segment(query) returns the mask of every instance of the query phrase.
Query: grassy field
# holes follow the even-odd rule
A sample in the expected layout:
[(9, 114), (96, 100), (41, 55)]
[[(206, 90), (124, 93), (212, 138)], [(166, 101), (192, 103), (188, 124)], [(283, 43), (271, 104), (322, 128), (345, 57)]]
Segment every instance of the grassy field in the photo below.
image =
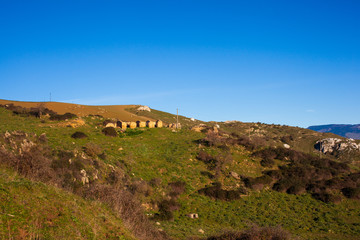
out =
[[(225, 149), (204, 144), (201, 140), (205, 137), (205, 133), (192, 131), (186, 128), (175, 132), (170, 129), (140, 129), (128, 130), (117, 137), (108, 137), (101, 133), (103, 119), (98, 117), (83, 117), (86, 124), (76, 129), (62, 126), (60, 122), (14, 115), (10, 112), (0, 107), (0, 133), (10, 132), (16, 130), (39, 135), (45, 133), (48, 139), (48, 145), (53, 149), (83, 152), (88, 143), (96, 144), (107, 157), (103, 159), (96, 157), (96, 161), (100, 161), (106, 166), (111, 165), (124, 171), (130, 178), (129, 188), (133, 189), (135, 195), (142, 203), (144, 209), (155, 226), (162, 229), (175, 239), (185, 239), (190, 236), (210, 236), (225, 230), (242, 230), (255, 224), (261, 226), (275, 226), (279, 225), (301, 239), (359, 239), (360, 231), (360, 205), (358, 200), (345, 199), (339, 204), (327, 203), (316, 200), (309, 194), (293, 195), (277, 192), (266, 188), (260, 191), (251, 190), (239, 199), (231, 201), (216, 200), (198, 193), (199, 189), (209, 186), (214, 182), (220, 182), (224, 189), (236, 189), (244, 185), (241, 180), (231, 177), (231, 172), (235, 172), (241, 176), (252, 177), (260, 176), (265, 168), (260, 165), (260, 159), (252, 156), (252, 152), (241, 146), (231, 146)], [(2, 237), (17, 236), (22, 233), (47, 235), (51, 239), (60, 237), (60, 229), (64, 228), (64, 234), (85, 239), (102, 239), (105, 233), (115, 237), (118, 232), (124, 233), (123, 239), (131, 239), (131, 235), (122, 227), (121, 222), (104, 204), (86, 200), (53, 187), (27, 180), (18, 176), (12, 171), (1, 168), (1, 197), (2, 221)], [(297, 150), (313, 153), (313, 143), (319, 138), (328, 136), (305, 129), (261, 124), (248, 124), (238, 123), (234, 125), (220, 123), (220, 129), (228, 133), (235, 132), (252, 136), (267, 136), (265, 144), (278, 146), (282, 145), (281, 136), (293, 135), (290, 145)], [(196, 158), (201, 150), (213, 155), (231, 154), (232, 161), (225, 164), (216, 178), (208, 177), (216, 175), (216, 171)], [(161, 201), (174, 200), (178, 206), (172, 212), (173, 216), (169, 221), (156, 218), (161, 211)], [(173, 198), (169, 184), (175, 182), (185, 182), (185, 189)], [(153, 110), (147, 118), (165, 118), (163, 122), (170, 122), (174, 116)], [(52, 220), (52, 226), (47, 225), (46, 212), (58, 212), (62, 209), (61, 218), (56, 217)], [(77, 131), (83, 132), (89, 137), (84, 139), (74, 139), (70, 136)], [(198, 213), (199, 219), (192, 219), (186, 216), (190, 213)], [(180, 121), (192, 123), (185, 118)], [(9, 215), (20, 216), (15, 219)], [(201, 228), (205, 233), (198, 232)], [(102, 224), (104, 218), (107, 222)]]

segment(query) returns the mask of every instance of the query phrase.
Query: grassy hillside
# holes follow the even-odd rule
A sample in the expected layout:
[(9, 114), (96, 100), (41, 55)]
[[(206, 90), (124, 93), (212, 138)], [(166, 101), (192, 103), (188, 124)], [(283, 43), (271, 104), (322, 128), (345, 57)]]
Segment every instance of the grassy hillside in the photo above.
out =
[[(99, 199), (91, 204), (102, 201), (115, 213), (117, 208), (110, 199), (99, 195), (103, 189), (126, 192), (139, 201), (153, 227), (167, 233), (172, 239), (185, 239), (189, 237), (208, 237), (226, 230), (241, 231), (255, 224), (259, 226), (280, 226), (301, 239), (358, 239), (360, 232), (360, 204), (356, 198), (346, 198), (338, 188), (332, 188), (330, 193), (342, 201), (328, 202), (317, 200), (312, 192), (305, 192), (294, 194), (273, 190), (272, 183), (264, 183), (261, 188), (246, 185), (246, 179), (264, 176), (264, 170), (284, 171), (284, 167), (295, 163), (292, 158), (276, 156), (272, 157), (273, 164), (263, 165), (262, 151), (270, 146), (279, 149), (286, 143), (292, 147), (283, 153), (307, 158), (309, 156), (289, 151), (292, 150), (308, 153), (312, 156), (318, 156), (313, 147), (316, 140), (332, 135), (299, 128), (255, 123), (205, 123), (209, 126), (220, 125), (220, 133), (195, 132), (186, 128), (198, 124), (181, 117), (182, 124), (186, 127), (176, 132), (166, 128), (158, 129), (136, 129), (118, 133), (118, 137), (108, 137), (101, 133), (103, 118), (91, 116), (82, 118), (86, 124), (76, 128), (70, 128), (58, 121), (13, 115), (10, 111), (0, 108), (0, 133), (22, 131), (28, 134), (28, 138), (35, 142), (38, 136), (45, 132), (47, 143), (37, 144), (43, 148), (48, 147), (51, 154), (41, 155), (49, 160), (49, 171), (57, 177), (50, 180), (77, 194), (76, 198)], [(327, 166), (307, 165), (306, 161), (298, 166), (322, 172), (325, 179), (336, 178), (344, 179), (350, 174), (359, 170), (354, 166), (339, 173)], [(141, 112), (145, 117), (162, 120), (169, 123), (174, 120), (173, 115), (153, 110), (149, 112)], [(71, 158), (73, 162), (68, 164), (70, 157), (61, 162), (61, 151), (77, 154)], [(80, 172), (83, 168), (88, 174), (90, 183), (82, 184)], [(78, 130), (86, 134), (87, 138), (75, 139), (70, 136)], [(73, 184), (66, 182), (66, 173), (75, 179)], [(12, 145), (3, 139), (2, 144), (10, 151)], [(42, 184), (34, 184), (35, 189), (49, 186)], [(207, 189), (214, 190), (213, 195), (205, 194)], [(71, 171), (65, 171), (60, 164), (65, 164)], [(198, 218), (187, 217), (192, 213), (198, 214)], [(7, 222), (2, 221), (3, 228), (7, 228)], [(73, 164), (82, 164), (76, 169)], [(314, 158), (316, 162), (325, 161)], [(3, 179), (11, 185), (12, 181)], [(337, 165), (329, 160), (328, 164)]]
[(0, 198), (1, 206), (0, 229), (0, 238), (3, 239), (135, 239), (129, 231), (124, 226), (121, 220), (105, 205), (98, 202), (85, 200), (80, 197), (59, 189), (42, 183), (31, 181), (18, 175), (15, 172), (4, 167), (0, 167)]

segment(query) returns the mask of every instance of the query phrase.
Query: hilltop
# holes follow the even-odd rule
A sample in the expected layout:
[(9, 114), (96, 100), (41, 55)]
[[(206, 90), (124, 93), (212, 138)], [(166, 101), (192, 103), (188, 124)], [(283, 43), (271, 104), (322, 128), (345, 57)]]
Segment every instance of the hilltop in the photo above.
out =
[[(57, 238), (65, 226), (70, 226), (68, 239), (75, 237), (82, 239), (93, 238), (152, 239), (230, 239), (229, 236), (282, 235), (284, 239), (294, 238), (307, 239), (357, 239), (360, 233), (360, 187), (359, 154), (355, 149), (343, 149), (336, 152), (320, 153), (316, 147), (317, 142), (324, 139), (346, 139), (331, 133), (321, 133), (306, 129), (281, 125), (233, 121), (229, 122), (204, 122), (180, 116), (181, 129), (161, 128), (139, 128), (123, 130), (115, 128), (115, 137), (104, 135), (103, 122), (110, 118), (120, 118), (120, 115), (105, 116), (95, 111), (90, 113), (80, 112), (66, 120), (53, 120), (46, 116), (39, 118), (24, 114), (18, 114), (0, 107), (0, 199), (14, 199), (1, 202), (1, 228), (2, 236), (19, 239), (25, 234), (36, 234), (41, 238)], [(138, 106), (121, 106), (123, 116), (132, 116), (137, 119), (160, 119), (166, 123), (175, 123), (175, 115), (153, 109), (149, 112), (136, 110)], [(32, 213), (29, 209), (45, 212), (44, 217), (30, 218)], [(64, 123), (81, 119), (83, 124), (70, 127)], [(53, 103), (63, 105), (62, 114), (70, 111), (72, 104)], [(26, 191), (26, 199), (19, 196), (21, 191)], [(53, 215), (47, 215), (50, 209), (57, 209)], [(36, 107), (38, 103), (32, 103), (23, 107)], [(78, 204), (74, 210), (72, 199)], [(88, 106), (95, 109), (103, 106)], [(98, 218), (91, 220), (97, 212)]]
[(135, 109), (140, 106), (134, 105), (116, 105), (94, 106), (84, 105), (67, 103), (57, 102), (24, 102), (18, 101), (0, 100), (0, 105), (12, 104), (23, 107), (28, 108), (36, 108), (40, 106), (47, 108), (59, 114), (71, 113), (76, 115), (80, 117), (91, 115), (100, 115), (106, 118), (113, 118), (120, 119), (126, 121), (132, 121), (139, 120), (143, 121), (150, 120), (155, 120), (148, 117), (137, 116), (127, 110), (130, 109)]

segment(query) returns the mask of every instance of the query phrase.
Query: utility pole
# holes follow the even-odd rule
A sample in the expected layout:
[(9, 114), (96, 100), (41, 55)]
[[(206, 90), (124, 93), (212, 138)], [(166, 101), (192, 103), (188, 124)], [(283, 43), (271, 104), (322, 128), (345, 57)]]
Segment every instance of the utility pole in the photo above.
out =
[(177, 110), (177, 118), (176, 129), (178, 129), (178, 107)]

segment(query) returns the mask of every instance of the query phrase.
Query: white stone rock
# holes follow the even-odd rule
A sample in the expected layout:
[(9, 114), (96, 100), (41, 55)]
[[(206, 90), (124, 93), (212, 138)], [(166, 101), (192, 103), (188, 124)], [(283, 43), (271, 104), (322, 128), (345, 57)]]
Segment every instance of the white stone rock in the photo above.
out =
[(290, 147), (290, 145), (286, 144), (282, 145), (285, 147), (283, 148), (289, 149)]
[(151, 109), (147, 106), (141, 106), (136, 109), (139, 111), (146, 111), (151, 112)]

